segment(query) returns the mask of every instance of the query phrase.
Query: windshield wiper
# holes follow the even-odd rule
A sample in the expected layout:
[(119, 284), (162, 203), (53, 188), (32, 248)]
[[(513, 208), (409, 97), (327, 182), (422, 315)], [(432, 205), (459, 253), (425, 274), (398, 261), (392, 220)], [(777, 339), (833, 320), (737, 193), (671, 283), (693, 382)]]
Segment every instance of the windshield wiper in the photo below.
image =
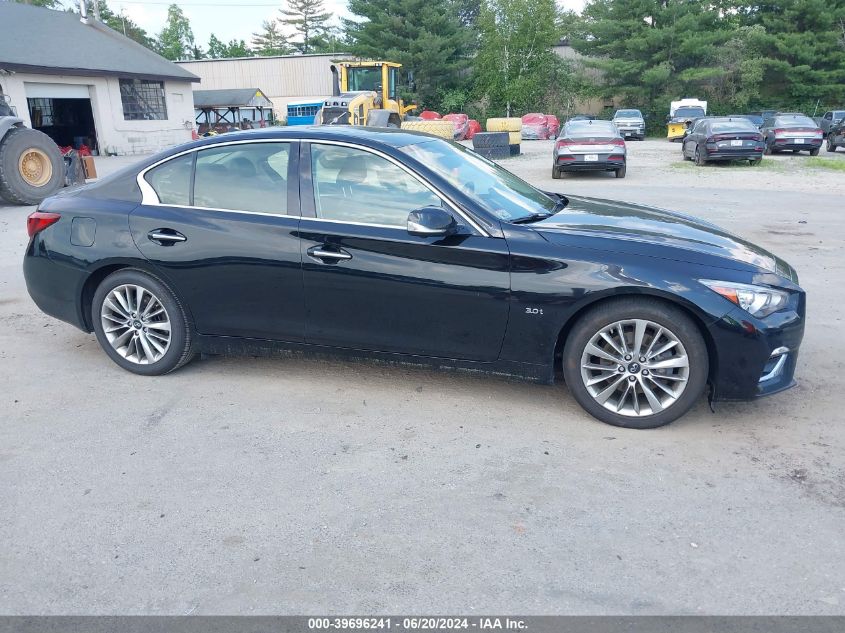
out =
[(510, 223), (517, 224), (529, 223), (541, 220), (546, 218), (551, 217), (552, 213), (531, 213), (531, 214), (513, 220), (512, 219)]

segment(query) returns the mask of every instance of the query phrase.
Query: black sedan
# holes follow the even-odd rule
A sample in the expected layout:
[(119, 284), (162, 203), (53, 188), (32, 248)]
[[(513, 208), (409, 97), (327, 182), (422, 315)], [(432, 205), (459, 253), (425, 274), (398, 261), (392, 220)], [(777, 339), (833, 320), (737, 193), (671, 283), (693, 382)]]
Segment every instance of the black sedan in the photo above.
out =
[(122, 368), (141, 375), (165, 375), (197, 355), (297, 349), (510, 374), (550, 384), (559, 368), (575, 399), (592, 415), (611, 424), (641, 429), (663, 425), (684, 414), (710, 388), (711, 399), (750, 399), (790, 388), (804, 328), (805, 297), (794, 270), (779, 258), (702, 220), (642, 206), (542, 192), (493, 163), (452, 142), (406, 131), (329, 126), (244, 132), (201, 140), (163, 152), (101, 181), (49, 198), (29, 218), (24, 271), (29, 294), (44, 312), (94, 334), (108, 356)]
[(559, 180), (565, 172), (586, 171), (613, 171), (617, 178), (624, 178), (626, 174), (626, 160), (627, 150), (625, 142), (619, 131), (613, 122), (600, 120), (580, 120), (567, 122), (559, 135), (554, 147), (553, 156), (552, 177)]
[(820, 127), (811, 118), (799, 113), (779, 113), (767, 119), (762, 126), (761, 130), (765, 137), (767, 155), (784, 151), (791, 151), (795, 153), (807, 150), (811, 156), (818, 156), (825, 135)]
[(709, 162), (739, 160), (746, 160), (753, 164), (757, 164), (761, 161), (765, 146), (764, 137), (753, 123), (745, 118), (720, 117), (698, 119), (684, 137), (682, 143), (682, 156), (688, 160), (694, 160), (695, 164), (701, 166)]

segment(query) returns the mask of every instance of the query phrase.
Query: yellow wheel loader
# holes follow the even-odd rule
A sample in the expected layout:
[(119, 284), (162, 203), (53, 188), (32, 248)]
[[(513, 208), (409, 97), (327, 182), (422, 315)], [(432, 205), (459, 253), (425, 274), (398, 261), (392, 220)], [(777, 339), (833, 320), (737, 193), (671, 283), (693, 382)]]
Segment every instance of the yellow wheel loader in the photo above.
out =
[(333, 85), (332, 96), (324, 100), (321, 108), (315, 116), (315, 124), (334, 125), (354, 125), (399, 128), (409, 112), (416, 109), (416, 105), (405, 105), (398, 95), (398, 70), (402, 64), (385, 61), (344, 61), (331, 66), (333, 77)]

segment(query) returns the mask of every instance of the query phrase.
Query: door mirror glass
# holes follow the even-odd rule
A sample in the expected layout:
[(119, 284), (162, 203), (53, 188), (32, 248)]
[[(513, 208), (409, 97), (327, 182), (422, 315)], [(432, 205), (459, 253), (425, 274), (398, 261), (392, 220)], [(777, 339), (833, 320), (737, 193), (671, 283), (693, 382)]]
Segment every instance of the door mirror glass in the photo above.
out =
[(407, 224), (407, 229), (409, 234), (422, 237), (431, 237), (438, 236), (443, 237), (457, 233), (458, 226), (453, 216), (439, 207), (426, 207), (413, 211), (408, 215)]

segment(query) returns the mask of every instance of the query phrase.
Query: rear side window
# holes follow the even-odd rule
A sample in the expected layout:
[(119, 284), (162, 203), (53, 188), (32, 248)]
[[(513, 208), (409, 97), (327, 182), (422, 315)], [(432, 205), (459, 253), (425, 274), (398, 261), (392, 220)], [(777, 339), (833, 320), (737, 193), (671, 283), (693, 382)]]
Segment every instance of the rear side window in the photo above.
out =
[(190, 206), (190, 195), (191, 173), (194, 154), (190, 153), (171, 160), (148, 171), (144, 177), (156, 193), (161, 204)]
[(287, 213), (287, 180), (290, 145), (286, 143), (253, 143), (230, 145), (203, 150), (197, 153), (192, 206), (283, 215)]

